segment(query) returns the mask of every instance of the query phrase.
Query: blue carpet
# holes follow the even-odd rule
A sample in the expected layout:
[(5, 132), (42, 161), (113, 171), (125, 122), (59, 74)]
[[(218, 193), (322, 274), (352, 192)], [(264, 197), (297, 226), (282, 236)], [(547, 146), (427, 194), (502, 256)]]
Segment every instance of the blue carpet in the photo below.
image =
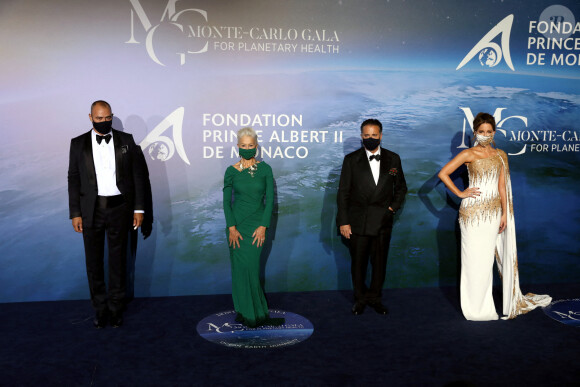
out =
[[(391, 314), (387, 316), (379, 315), (369, 308), (360, 316), (351, 315), (351, 292), (330, 291), (268, 294), (270, 307), (299, 313), (313, 323), (314, 331), (310, 339), (288, 347), (269, 349), (243, 349), (220, 346), (205, 340), (196, 333), (196, 324), (210, 314), (231, 309), (231, 297), (227, 295), (135, 299), (129, 304), (124, 327), (97, 330), (92, 327), (93, 314), (88, 300), (70, 301), (0, 304), (0, 386), (235, 386), (262, 385), (295, 386), (437, 386), (456, 385), (545, 386), (577, 384), (580, 379), (579, 355), (580, 329), (559, 323), (537, 310), (509, 321), (468, 322), (461, 316), (455, 289), (424, 288), (386, 290), (384, 297)], [(555, 300), (577, 298), (580, 293), (580, 284), (521, 286), (526, 291), (551, 295)]]

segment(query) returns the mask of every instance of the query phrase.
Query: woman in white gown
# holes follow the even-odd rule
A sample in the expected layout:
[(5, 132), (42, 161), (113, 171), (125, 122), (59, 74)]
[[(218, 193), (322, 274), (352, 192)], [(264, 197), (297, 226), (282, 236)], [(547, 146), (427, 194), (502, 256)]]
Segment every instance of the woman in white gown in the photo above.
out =
[[(459, 211), (459, 220), (461, 232), (461, 270), (460, 295), (462, 312), (467, 320), (479, 321), (498, 320), (492, 294), (494, 256), (497, 263), (503, 286), (503, 319), (511, 319), (528, 312), (539, 306), (543, 307), (550, 304), (552, 298), (546, 295), (522, 294), (519, 283), (514, 215), (509, 167), (506, 153), (492, 145), (496, 127), (494, 117), (486, 113), (480, 113), (474, 119), (473, 126), (476, 139), (474, 146), (463, 151), (443, 167), (438, 176), (451, 192), (463, 199)], [(467, 167), (469, 176), (469, 188), (462, 191), (457, 188), (449, 176), (464, 163)]]

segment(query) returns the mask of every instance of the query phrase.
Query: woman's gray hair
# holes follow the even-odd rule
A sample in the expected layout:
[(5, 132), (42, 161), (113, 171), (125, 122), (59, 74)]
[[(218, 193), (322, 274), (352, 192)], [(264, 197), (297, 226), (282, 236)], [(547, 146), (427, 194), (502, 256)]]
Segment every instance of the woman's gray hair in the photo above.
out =
[(253, 138), (256, 144), (258, 144), (258, 141), (256, 132), (250, 127), (244, 127), (237, 132), (238, 143), (241, 138), (245, 136), (249, 136)]

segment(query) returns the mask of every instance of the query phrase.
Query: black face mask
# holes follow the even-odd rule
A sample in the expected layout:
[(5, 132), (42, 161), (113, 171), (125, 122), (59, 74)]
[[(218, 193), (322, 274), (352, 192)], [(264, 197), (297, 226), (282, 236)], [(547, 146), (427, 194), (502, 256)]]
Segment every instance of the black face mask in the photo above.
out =
[(112, 127), (112, 121), (108, 121), (96, 122), (93, 121), (93, 128), (98, 132), (103, 135), (107, 134), (111, 131)]
[(381, 140), (380, 139), (370, 138), (366, 138), (362, 140), (362, 141), (365, 148), (370, 151), (374, 151), (380, 144)]

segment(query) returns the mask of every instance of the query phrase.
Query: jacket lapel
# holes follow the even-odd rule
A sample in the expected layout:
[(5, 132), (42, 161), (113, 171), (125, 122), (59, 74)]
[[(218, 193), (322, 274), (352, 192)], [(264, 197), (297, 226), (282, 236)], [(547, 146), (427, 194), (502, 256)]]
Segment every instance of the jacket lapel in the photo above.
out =
[(123, 161), (122, 146), (120, 137), (117, 131), (113, 129), (112, 132), (114, 144), (115, 156), (115, 163), (116, 181), (117, 187), (120, 187), (120, 183), (123, 179)]
[(372, 193), (376, 187), (370, 164), (367, 158), (365, 149), (363, 147), (360, 152), (358, 161), (359, 167), (358, 165), (359, 177), (360, 181), (368, 187), (368, 190), (365, 189), (366, 192)]
[(83, 147), (83, 153), (88, 180), (90, 185), (97, 186), (93, 154), (92, 143), (92, 129), (85, 136)]
[(389, 168), (391, 164), (391, 159), (388, 153), (384, 148), (381, 148), (381, 153), (380, 170), (377, 188), (382, 188), (388, 179), (388, 176)]

